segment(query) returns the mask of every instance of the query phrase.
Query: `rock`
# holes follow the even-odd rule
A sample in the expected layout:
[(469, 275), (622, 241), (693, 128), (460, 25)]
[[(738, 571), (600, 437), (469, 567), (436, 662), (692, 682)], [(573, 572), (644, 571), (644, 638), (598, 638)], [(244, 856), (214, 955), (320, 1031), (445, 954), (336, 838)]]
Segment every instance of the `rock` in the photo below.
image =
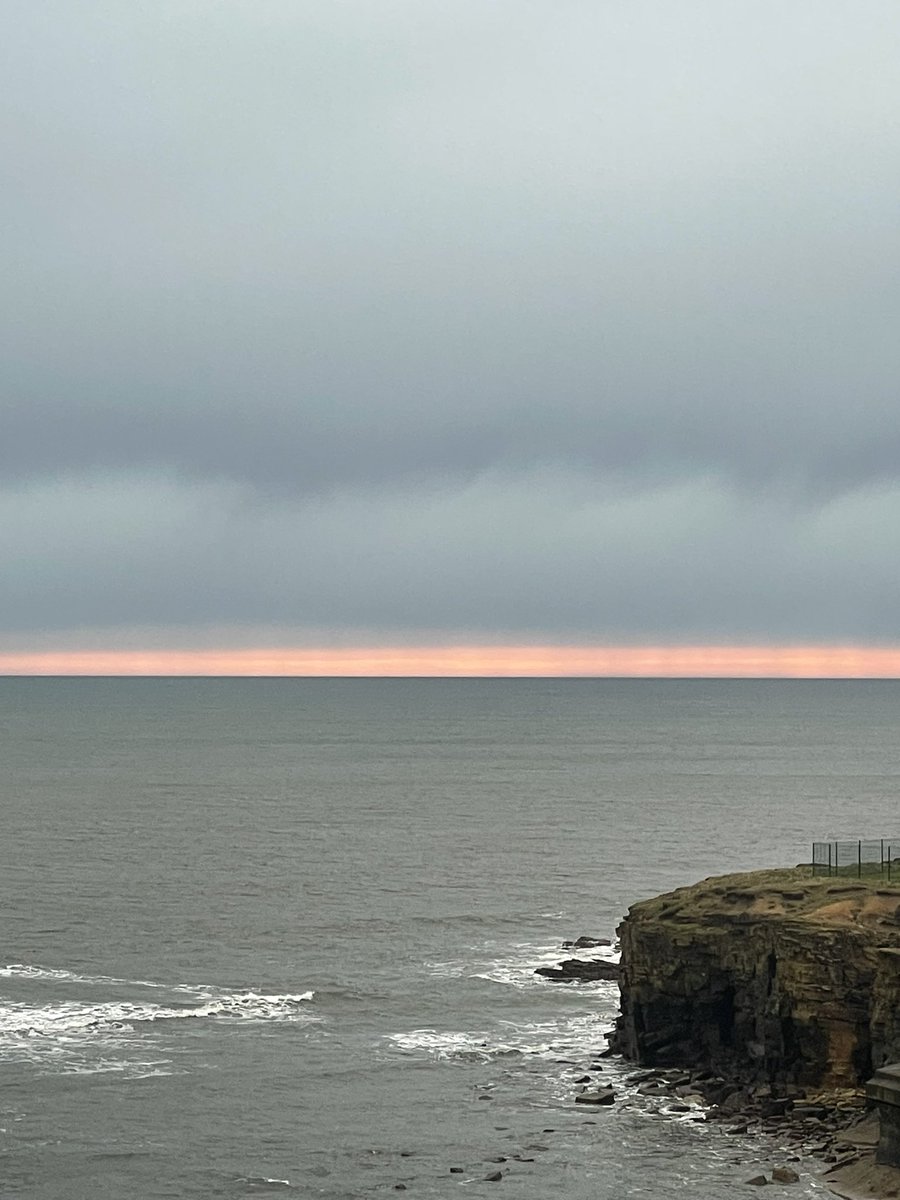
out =
[(503, 1173), (500, 1171), (496, 1171), (485, 1176), (483, 1181), (494, 1182), (501, 1181), (503, 1177)]
[(725, 1099), (720, 1100), (719, 1107), (719, 1111), (728, 1116), (732, 1116), (738, 1112), (743, 1112), (750, 1102), (750, 1093), (745, 1091), (743, 1087), (738, 1087), (736, 1091), (731, 1092)]
[(602, 947), (608, 947), (612, 945), (611, 940), (606, 938), (594, 938), (586, 936), (580, 936), (573, 942), (573, 948), (580, 949)]
[(535, 969), (534, 973), (550, 980), (561, 982), (587, 982), (600, 980), (613, 981), (619, 979), (619, 965), (603, 960), (586, 960), (574, 958), (562, 961), (558, 967), (540, 967)]
[(638, 1095), (646, 1097), (665, 1096), (669, 1094), (669, 1090), (665, 1086), (658, 1084), (647, 1084), (638, 1088)]
[(453, 1174), (457, 1174), (464, 1173), (464, 1168), (459, 1166), (453, 1166), (449, 1168), (449, 1172)]
[(793, 1108), (794, 1102), (788, 1098), (764, 1100), (760, 1106), (760, 1112), (763, 1117), (779, 1117), (783, 1116)]
[(745, 1185), (762, 1186), (767, 1185), (769, 1182), (767, 1178), (764, 1174), (760, 1174), (745, 1181)]
[(800, 1178), (799, 1174), (791, 1168), (787, 1167), (775, 1167), (772, 1172), (772, 1180), (779, 1183), (790, 1184), (799, 1182)]
[(606, 1106), (614, 1104), (615, 1098), (615, 1091), (611, 1088), (606, 1088), (596, 1091), (586, 1091), (576, 1095), (575, 1100), (576, 1103)]
[(573, 1081), (577, 1084), (582, 1084), (591, 1082), (591, 1075), (584, 1075)]

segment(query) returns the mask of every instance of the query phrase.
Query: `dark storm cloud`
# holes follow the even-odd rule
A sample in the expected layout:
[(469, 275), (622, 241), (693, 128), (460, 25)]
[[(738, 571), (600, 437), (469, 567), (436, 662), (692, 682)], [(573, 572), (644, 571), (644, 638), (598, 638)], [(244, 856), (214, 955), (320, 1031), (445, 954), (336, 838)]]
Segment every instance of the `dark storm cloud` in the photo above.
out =
[(900, 20), (893, 0), (663, 3), (389, 2), (56, 3), (14, 4), (6, 20), (0, 206), (9, 248), (2, 284), (3, 435), (0, 439), (6, 615), (10, 628), (223, 623), (381, 630), (525, 631), (536, 636), (891, 636), (896, 594), (880, 555), (894, 552), (900, 434), (895, 392), (900, 372), (896, 125)]
[[(892, 639), (900, 594), (895, 565), (900, 555), (900, 490), (859, 492), (817, 509), (787, 507), (779, 501), (748, 502), (708, 480), (650, 489), (625, 496), (541, 471), (511, 481), (483, 478), (466, 488), (381, 499), (348, 496), (319, 504), (248, 505), (239, 492), (209, 485), (191, 489), (153, 478), (101, 480), (88, 492), (72, 483), (7, 496), (0, 508), (0, 557), (17, 568), (4, 576), (2, 603), (10, 633), (98, 626), (162, 625), (270, 626), (319, 640), (326, 634), (397, 639), (481, 636), (524, 638), (646, 637), (776, 639)], [(241, 642), (240, 627), (225, 640)]]

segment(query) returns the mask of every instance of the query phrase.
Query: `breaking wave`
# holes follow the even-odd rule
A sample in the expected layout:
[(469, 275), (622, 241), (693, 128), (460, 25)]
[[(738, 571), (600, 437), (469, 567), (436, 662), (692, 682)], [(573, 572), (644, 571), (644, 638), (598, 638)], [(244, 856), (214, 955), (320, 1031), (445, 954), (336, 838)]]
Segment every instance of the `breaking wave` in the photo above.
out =
[(424, 1054), (436, 1059), (487, 1062), (505, 1056), (531, 1056), (555, 1060), (561, 1055), (588, 1056), (605, 1048), (604, 1025), (595, 1014), (581, 1014), (569, 1018), (546, 1022), (519, 1023), (501, 1020), (490, 1030), (468, 1031), (443, 1031), (425, 1028), (386, 1035), (386, 1040), (398, 1051), (414, 1054)]
[(268, 993), (251, 989), (229, 990), (186, 984), (167, 985), (145, 980), (127, 980), (100, 975), (94, 976), (24, 964), (10, 964), (0, 969), (0, 978), (48, 986), (60, 984), (108, 990), (126, 988), (137, 992), (148, 989), (169, 994), (161, 1000), (112, 998), (94, 999), (52, 999), (42, 1003), (0, 995), (0, 1061), (33, 1063), (55, 1071), (84, 1073), (123, 1071), (136, 1078), (177, 1072), (170, 1058), (144, 1058), (139, 1051), (153, 1044), (162, 1049), (165, 1030), (180, 1021), (313, 1023), (322, 1020), (309, 1006), (316, 994), (311, 990), (294, 993)]
[[(555, 966), (567, 958), (619, 962), (619, 952), (611, 946), (571, 949), (563, 949), (557, 941), (551, 944), (544, 943), (486, 944), (473, 950), (472, 956), (465, 959), (428, 962), (426, 968), (431, 976), (443, 978), (477, 978), (522, 988), (547, 987), (547, 980), (535, 974), (536, 967)], [(617, 985), (604, 981), (595, 981), (581, 986), (617, 995)]]

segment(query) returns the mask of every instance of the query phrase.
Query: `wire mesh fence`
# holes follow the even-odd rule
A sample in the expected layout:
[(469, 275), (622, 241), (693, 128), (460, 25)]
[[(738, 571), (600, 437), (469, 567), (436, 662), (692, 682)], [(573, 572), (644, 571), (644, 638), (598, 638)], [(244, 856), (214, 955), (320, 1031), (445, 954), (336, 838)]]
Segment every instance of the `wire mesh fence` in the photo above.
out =
[(839, 840), (812, 843), (812, 874), (854, 876), (875, 875), (900, 881), (900, 836), (888, 839), (873, 839)]

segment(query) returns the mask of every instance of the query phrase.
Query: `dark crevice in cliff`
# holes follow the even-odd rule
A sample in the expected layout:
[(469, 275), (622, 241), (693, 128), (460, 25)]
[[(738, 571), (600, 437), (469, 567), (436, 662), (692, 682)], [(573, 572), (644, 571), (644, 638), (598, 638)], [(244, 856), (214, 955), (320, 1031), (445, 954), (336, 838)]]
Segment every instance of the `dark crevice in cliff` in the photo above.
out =
[(728, 986), (713, 1006), (713, 1015), (718, 1027), (719, 1044), (726, 1049), (734, 1045), (735, 1023), (735, 988)]

